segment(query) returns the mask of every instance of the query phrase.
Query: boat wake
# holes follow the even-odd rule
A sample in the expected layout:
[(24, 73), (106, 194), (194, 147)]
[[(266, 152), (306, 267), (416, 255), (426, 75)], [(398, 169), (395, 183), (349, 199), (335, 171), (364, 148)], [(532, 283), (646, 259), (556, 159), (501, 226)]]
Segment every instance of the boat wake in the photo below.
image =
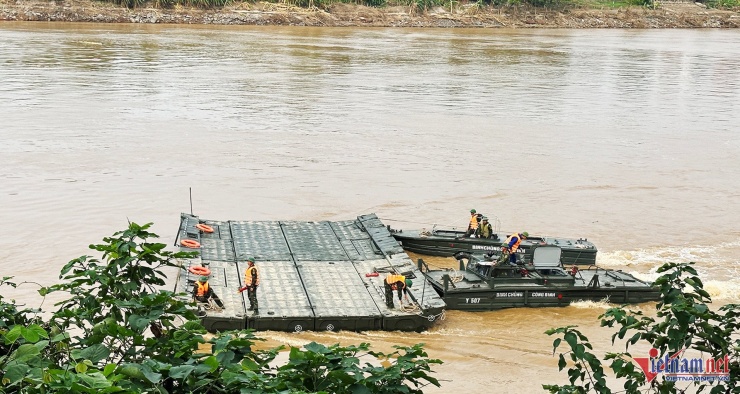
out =
[(740, 302), (740, 261), (737, 256), (740, 256), (740, 240), (720, 243), (712, 246), (696, 245), (651, 247), (633, 250), (621, 250), (610, 252), (600, 252), (597, 258), (597, 265), (613, 269), (620, 269), (644, 281), (654, 282), (661, 274), (657, 273), (657, 269), (667, 262), (696, 262), (695, 267), (704, 284), (705, 289), (711, 296), (713, 300), (725, 303)]

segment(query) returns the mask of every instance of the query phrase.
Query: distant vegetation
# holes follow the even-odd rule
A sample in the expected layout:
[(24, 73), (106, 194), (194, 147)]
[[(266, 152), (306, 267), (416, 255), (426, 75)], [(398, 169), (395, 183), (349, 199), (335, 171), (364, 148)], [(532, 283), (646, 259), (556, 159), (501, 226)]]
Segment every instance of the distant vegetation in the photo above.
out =
[(194, 393), (289, 394), (312, 393), (363, 394), (422, 394), (422, 388), (429, 384), (439, 386), (439, 382), (430, 375), (432, 366), (442, 361), (428, 358), (421, 344), (409, 347), (395, 346), (396, 350), (389, 354), (371, 351), (367, 343), (354, 346), (324, 345), (315, 343), (289, 348), (288, 360), (279, 366), (275, 360), (282, 348), (255, 351), (252, 346), (259, 340), (251, 330), (227, 331), (209, 337), (194, 312), (189, 296), (159, 289), (165, 284), (162, 268), (177, 267), (176, 260), (195, 257), (197, 253), (171, 252), (164, 250), (165, 244), (147, 241), (158, 236), (147, 231), (150, 226), (131, 223), (129, 228), (104, 239), (104, 244), (90, 245), (90, 249), (102, 254), (102, 258), (83, 256), (66, 264), (60, 274), (61, 283), (39, 289), (40, 296), (54, 294), (63, 298), (50, 313), (20, 307), (1, 294), (10, 287), (20, 286), (6, 277), (0, 278), (0, 393), (49, 394), (55, 393), (188, 394)]
[[(467, 4), (474, 7), (492, 6), (497, 7), (534, 7), (550, 9), (595, 8), (615, 8), (636, 6), (659, 7), (661, 2), (657, 0), (479, 0), (475, 1), (441, 0), (270, 0), (266, 2), (306, 8), (318, 8), (327, 7), (335, 3), (353, 4), (374, 7), (408, 6), (423, 10), (439, 7), (451, 9)], [(139, 8), (147, 6), (152, 6), (156, 8), (171, 8), (177, 6), (191, 7), (205, 9), (219, 8), (240, 3), (239, 1), (229, 0), (102, 0), (130, 8)], [(740, 0), (704, 0), (703, 3), (708, 7), (729, 9), (740, 8)], [(246, 3), (256, 4), (256, 1), (247, 1)]]

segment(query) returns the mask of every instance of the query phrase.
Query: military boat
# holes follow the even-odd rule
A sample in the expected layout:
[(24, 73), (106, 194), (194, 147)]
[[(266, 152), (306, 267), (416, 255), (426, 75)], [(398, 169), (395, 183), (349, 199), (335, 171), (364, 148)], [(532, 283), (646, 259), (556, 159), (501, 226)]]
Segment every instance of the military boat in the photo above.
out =
[(660, 300), (660, 291), (650, 284), (621, 271), (601, 268), (594, 266), (564, 268), (561, 262), (561, 247), (546, 244), (534, 247), (531, 252), (532, 260), (528, 263), (520, 265), (511, 265), (506, 257), (502, 259), (495, 255), (489, 257), (462, 252), (456, 255), (459, 261), (459, 270), (441, 269), (430, 270), (428, 265), (422, 259), (418, 259), (418, 267), (431, 282), (434, 288), (446, 303), (448, 309), (471, 311), (485, 311), (516, 307), (537, 307), (566, 306), (575, 301), (587, 300), (596, 301), (606, 301), (619, 304), (655, 301)]
[[(492, 238), (471, 238), (466, 236), (466, 232), (453, 229), (439, 229), (434, 226), (431, 231), (425, 230), (399, 230), (388, 227), (393, 236), (401, 245), (407, 251), (428, 255), (450, 257), (460, 252), (477, 253), (497, 252), (510, 234), (494, 232)], [(584, 238), (576, 239), (531, 235), (521, 243), (517, 251), (527, 264), (532, 262), (532, 253), (535, 247), (547, 245), (560, 247), (562, 252), (562, 263), (568, 265), (594, 265), (596, 261), (597, 249), (593, 243)]]
[[(200, 306), (201, 320), (208, 331), (251, 328), (256, 330), (297, 331), (382, 330), (423, 331), (443, 317), (445, 304), (375, 214), (363, 215), (351, 220), (333, 222), (267, 221), (229, 221), (207, 220), (191, 214), (181, 214), (181, 222), (175, 244), (184, 250), (200, 252), (199, 257), (182, 261), (175, 285), (176, 292), (191, 293), (196, 280), (207, 271), (209, 284), (224, 305), (224, 309), (207, 303)], [(400, 274), (412, 279), (410, 302), (401, 306), (395, 295), (393, 309), (386, 306), (383, 280), (390, 273)], [(260, 284), (257, 289), (258, 313), (248, 310), (247, 292), (240, 293), (249, 257), (255, 258), (260, 275)]]

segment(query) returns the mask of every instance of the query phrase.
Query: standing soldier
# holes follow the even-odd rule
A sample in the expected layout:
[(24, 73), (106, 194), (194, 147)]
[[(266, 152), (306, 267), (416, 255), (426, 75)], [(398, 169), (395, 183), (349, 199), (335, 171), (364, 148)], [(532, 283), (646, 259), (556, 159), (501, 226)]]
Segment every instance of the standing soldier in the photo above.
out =
[(250, 304), (249, 311), (254, 311), (255, 314), (259, 314), (258, 307), (257, 292), (257, 288), (260, 283), (260, 277), (259, 272), (255, 264), (255, 259), (250, 257), (248, 260), (248, 267), (245, 271), (244, 283), (245, 285), (238, 292), (242, 292), (246, 289), (248, 293), (248, 297)]
[(478, 214), (477, 213), (475, 209), (471, 209), (470, 212), (470, 220), (466, 235), (470, 237), (474, 237), (477, 229), (478, 229), (479, 223), (482, 215)]

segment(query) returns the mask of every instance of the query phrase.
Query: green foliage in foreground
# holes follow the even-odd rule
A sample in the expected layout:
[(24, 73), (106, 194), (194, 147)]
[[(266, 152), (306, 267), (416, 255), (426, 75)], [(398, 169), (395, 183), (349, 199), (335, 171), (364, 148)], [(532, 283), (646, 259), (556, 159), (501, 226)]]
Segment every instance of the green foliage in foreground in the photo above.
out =
[[(433, 365), (442, 361), (428, 358), (421, 344), (409, 347), (396, 346), (394, 352), (387, 354), (371, 351), (367, 342), (354, 346), (326, 346), (312, 342), (302, 348), (290, 347), (288, 363), (277, 367), (275, 358), (283, 348), (260, 351), (251, 349), (258, 339), (251, 330), (231, 331), (209, 336), (192, 311), (194, 306), (188, 296), (158, 289), (165, 284), (164, 267), (177, 267), (176, 260), (195, 257), (195, 253), (165, 251), (165, 244), (149, 242), (156, 235), (147, 231), (151, 224), (142, 226), (132, 223), (129, 228), (104, 239), (102, 243), (89, 248), (103, 254), (101, 259), (86, 256), (70, 261), (61, 271), (61, 284), (39, 289), (41, 296), (59, 292), (67, 297), (56, 304), (48, 319), (42, 318), (38, 310), (21, 309), (0, 294), (0, 393), (348, 393), (422, 393), (421, 388), (429, 383), (439, 387), (439, 382), (429, 374)], [(17, 287), (8, 277), (0, 279), (0, 286)]]
[[(740, 393), (740, 305), (730, 304), (713, 311), (708, 306), (711, 299), (692, 264), (670, 264), (661, 267), (658, 271), (664, 274), (654, 283), (661, 288), (662, 300), (656, 306), (657, 311), (656, 318), (644, 316), (641, 311), (633, 311), (618, 307), (609, 309), (599, 317), (602, 327), (618, 328), (612, 336), (612, 345), (619, 339), (625, 346), (625, 352), (606, 353), (604, 360), (611, 362), (609, 366), (613, 374), (622, 383), (622, 388), (613, 392), (638, 393), (662, 393), (707, 392), (712, 394), (729, 393)], [(546, 334), (559, 336), (553, 343), (553, 354), (563, 345), (567, 350), (559, 355), (559, 371), (568, 367), (569, 385), (542, 385), (551, 393), (613, 393), (607, 382), (607, 375), (600, 359), (590, 351), (594, 349), (586, 337), (574, 325), (547, 330)], [(633, 355), (627, 350), (638, 343), (647, 344), (658, 351), (658, 357), (665, 358), (685, 349), (695, 357), (697, 353), (704, 359), (721, 359), (727, 356), (730, 362), (729, 381), (678, 382), (666, 380), (664, 374), (659, 374), (652, 382), (648, 382), (642, 370), (633, 360)], [(640, 354), (635, 357), (647, 357), (647, 354)]]

